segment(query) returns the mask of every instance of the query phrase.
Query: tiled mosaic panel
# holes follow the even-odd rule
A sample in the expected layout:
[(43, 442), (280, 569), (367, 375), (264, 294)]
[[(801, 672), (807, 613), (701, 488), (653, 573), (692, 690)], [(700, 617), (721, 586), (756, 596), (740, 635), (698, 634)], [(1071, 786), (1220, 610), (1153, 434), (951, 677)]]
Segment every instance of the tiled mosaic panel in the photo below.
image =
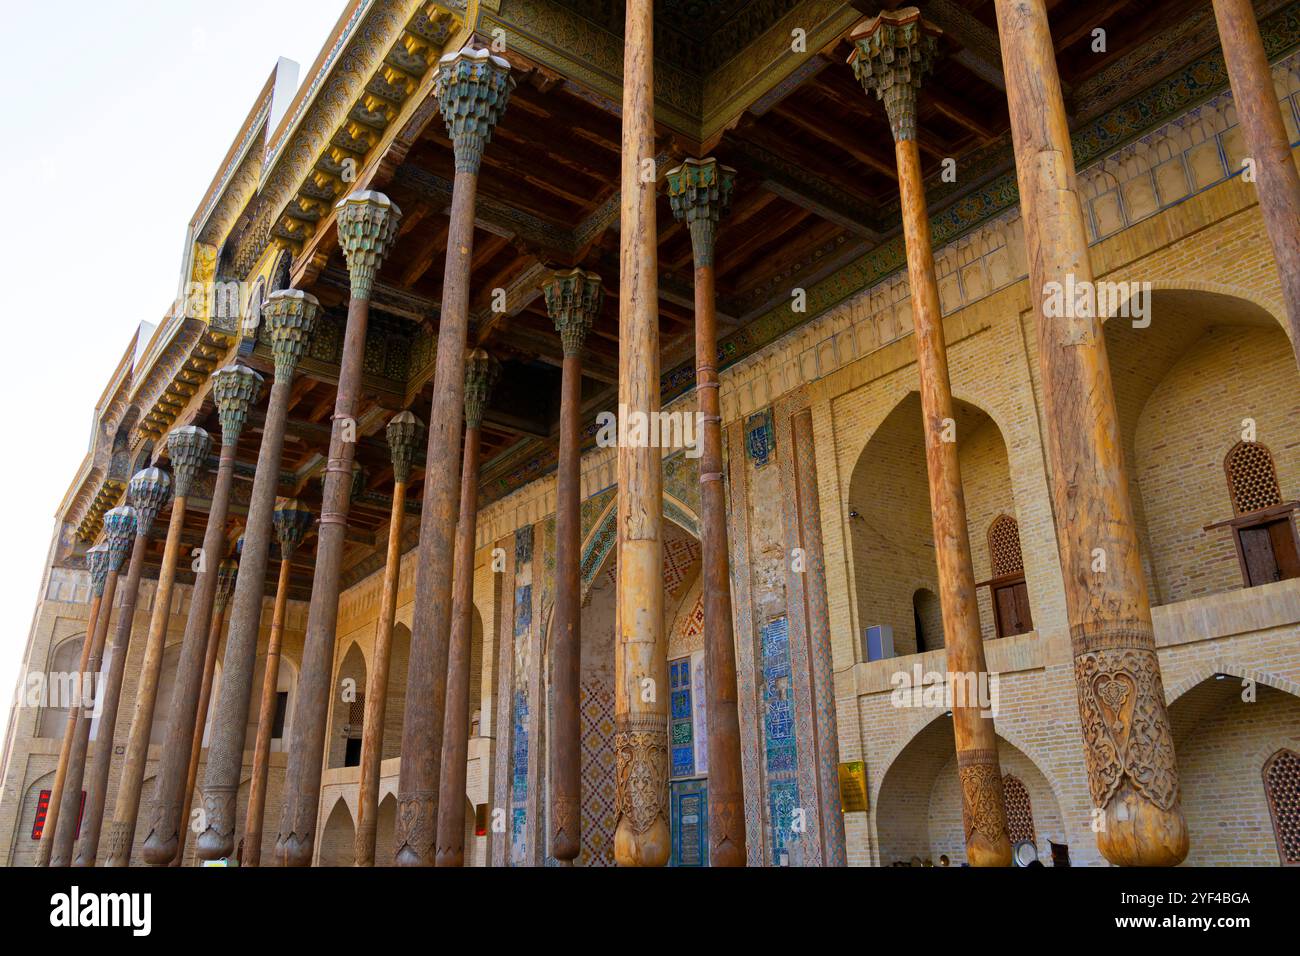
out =
[(671, 783), (670, 816), (672, 836), (672, 854), (670, 865), (685, 867), (703, 867), (708, 865), (707, 823), (708, 819), (707, 780), (690, 780)]
[(771, 861), (775, 866), (789, 863), (790, 845), (793, 841), (793, 810), (798, 804), (798, 771), (797, 748), (794, 725), (794, 705), (787, 618), (778, 618), (763, 626), (761, 643), (762, 649), (765, 759), (767, 772), (769, 824), (771, 831)]
[(690, 570), (700, 557), (700, 544), (692, 538), (684, 537), (670, 537), (666, 535), (663, 544), (663, 581), (665, 593), (676, 598)]
[(616, 820), (615, 808), (614, 701), (613, 690), (602, 682), (584, 681), (580, 686), (581, 768), (582, 802), (581, 811), (582, 845), (578, 861), (579, 866), (615, 866), (613, 843)]
[[(511, 856), (512, 863), (522, 863), (526, 857), (526, 828), (529, 766), (530, 714), (528, 695), (528, 681), (530, 674), (528, 663), (528, 640), (532, 610), (532, 589), (530, 584), (516, 588), (514, 634), (516, 660), (512, 715), (513, 725), (513, 744), (511, 756), (511, 813), (512, 823)], [(531, 546), (531, 534), (528, 539)]]
[(670, 724), (669, 731), (670, 741), (671, 773), (672, 777), (689, 777), (695, 775), (695, 750), (693, 734), (693, 721), (691, 659), (687, 657), (670, 662)]
[(708, 774), (708, 736), (706, 675), (705, 665), (706, 653), (697, 652), (691, 657), (693, 670), (692, 677), (693, 713), (693, 733), (695, 740), (695, 771), (697, 775), (703, 776)]

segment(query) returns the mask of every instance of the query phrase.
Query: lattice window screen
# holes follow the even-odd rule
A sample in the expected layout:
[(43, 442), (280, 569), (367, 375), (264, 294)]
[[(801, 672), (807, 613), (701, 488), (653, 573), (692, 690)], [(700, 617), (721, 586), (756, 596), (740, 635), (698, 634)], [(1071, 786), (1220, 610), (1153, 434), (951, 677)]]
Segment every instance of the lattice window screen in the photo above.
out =
[(1036, 841), (1030, 796), (1024, 784), (1015, 776), (1008, 774), (1003, 779), (1006, 814), (1009, 838), (1013, 844), (1023, 840)]
[(1251, 513), (1281, 503), (1281, 495), (1273, 459), (1267, 447), (1260, 443), (1240, 441), (1230, 450), (1225, 460), (1225, 465), (1230, 493), (1235, 513), (1239, 515)]
[(1011, 574), (1023, 573), (1023, 563), (1017, 521), (1010, 516), (1003, 514), (994, 519), (988, 531), (988, 543), (993, 577), (1000, 577)]
[(1284, 864), (1300, 864), (1300, 754), (1287, 749), (1277, 751), (1265, 764), (1263, 771), (1264, 784), (1280, 854)]
[(355, 730), (359, 729), (363, 725), (365, 709), (365, 693), (358, 693), (355, 700), (349, 704), (348, 717), (348, 725)]

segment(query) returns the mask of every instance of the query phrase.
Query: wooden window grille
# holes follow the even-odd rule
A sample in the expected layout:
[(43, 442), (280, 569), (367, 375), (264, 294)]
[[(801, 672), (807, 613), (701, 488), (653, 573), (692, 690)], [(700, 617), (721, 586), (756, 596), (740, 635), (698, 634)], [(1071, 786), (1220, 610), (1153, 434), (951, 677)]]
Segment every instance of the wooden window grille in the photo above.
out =
[(355, 700), (350, 702), (348, 712), (348, 726), (358, 733), (364, 722), (365, 706), (365, 693), (357, 693)]
[(1273, 754), (1263, 766), (1263, 779), (1279, 853), (1283, 865), (1300, 865), (1300, 754), (1288, 749), (1282, 749)]
[(1015, 574), (1023, 574), (1024, 569), (1017, 521), (1010, 516), (1003, 514), (994, 519), (988, 531), (988, 541), (993, 577), (999, 577)]
[(1032, 631), (1033, 625), (1017, 522), (1011, 515), (1001, 514), (994, 519), (987, 532), (992, 578), (978, 585), (990, 587), (997, 637), (1005, 637)]
[(1006, 815), (1009, 838), (1013, 845), (1023, 840), (1036, 842), (1036, 837), (1030, 796), (1022, 781), (1013, 775), (1007, 774), (1003, 779)]
[(1282, 499), (1273, 459), (1267, 447), (1259, 442), (1239, 441), (1227, 454), (1224, 465), (1235, 515), (1243, 515), (1281, 504)]

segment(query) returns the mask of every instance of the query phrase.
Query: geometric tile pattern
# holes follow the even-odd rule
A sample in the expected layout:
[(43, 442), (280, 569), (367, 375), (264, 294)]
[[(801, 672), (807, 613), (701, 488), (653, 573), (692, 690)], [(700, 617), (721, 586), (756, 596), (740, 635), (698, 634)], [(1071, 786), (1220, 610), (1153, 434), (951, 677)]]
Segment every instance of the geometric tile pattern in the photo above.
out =
[(1003, 778), (1005, 806), (1009, 839), (1013, 845), (1023, 840), (1036, 842), (1036, 837), (1030, 796), (1022, 781), (1013, 775), (1007, 773)]
[(672, 853), (669, 866), (688, 867), (703, 867), (708, 865), (707, 846), (707, 781), (703, 780), (674, 781), (671, 786), (670, 811), (672, 838)]
[(580, 686), (581, 775), (581, 851), (577, 861), (578, 866), (615, 866), (613, 845), (616, 822), (615, 806), (614, 727), (614, 697), (612, 689), (600, 681), (584, 681)]
[(796, 836), (793, 831), (794, 811), (798, 804), (798, 766), (792, 677), (790, 660), (788, 623), (786, 618), (779, 618), (767, 623), (762, 629), (761, 641), (762, 653), (765, 753), (767, 770), (769, 823), (771, 835), (771, 864), (777, 866), (788, 865), (790, 846)]
[(692, 566), (698, 561), (700, 554), (700, 544), (692, 538), (683, 537), (665, 537), (663, 544), (663, 581), (665, 592), (675, 599)]
[(695, 744), (693, 734), (693, 722), (691, 657), (684, 657), (670, 662), (670, 709), (669, 736), (672, 777), (692, 777), (695, 773)]

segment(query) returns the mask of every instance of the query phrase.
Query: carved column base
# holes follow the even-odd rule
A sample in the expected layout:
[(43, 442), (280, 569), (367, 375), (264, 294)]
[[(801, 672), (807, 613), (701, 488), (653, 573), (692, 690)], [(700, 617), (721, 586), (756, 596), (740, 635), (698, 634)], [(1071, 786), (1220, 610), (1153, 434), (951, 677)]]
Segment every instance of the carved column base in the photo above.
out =
[(741, 792), (728, 793), (716, 792), (711, 789), (708, 794), (709, 826), (708, 830), (710, 842), (708, 864), (713, 867), (743, 867), (747, 865), (746, 854), (744, 809), (743, 796)]
[(562, 864), (570, 863), (580, 855), (580, 800), (567, 796), (553, 795), (551, 801), (551, 823), (552, 827), (551, 854)]
[(210, 786), (204, 793), (204, 816), (205, 829), (197, 836), (196, 845), (199, 857), (205, 860), (217, 860), (230, 857), (234, 850), (234, 825), (237, 797), (236, 788)]
[(1137, 623), (1107, 627), (1099, 632), (1077, 627), (1074, 634), (1075, 674), (1093, 807), (1104, 811), (1104, 817), (1096, 823), (1098, 847), (1107, 860), (1116, 865), (1171, 866), (1183, 861), (1189, 849), (1189, 839), (1180, 804), (1177, 765), (1151, 626)]
[(114, 820), (111, 825), (107, 838), (106, 866), (128, 866), (133, 834), (129, 825), (121, 821)]
[(286, 794), (282, 821), (291, 821), (291, 829), (278, 835), (275, 851), (276, 860), (281, 867), (305, 867), (311, 865), (313, 853), (313, 838), (316, 808), (315, 800), (301, 794)]
[(174, 822), (180, 819), (181, 805), (177, 803), (158, 803), (155, 807), (150, 831), (144, 842), (142, 850), (145, 861), (151, 865), (166, 866), (175, 858), (179, 847), (179, 832)]
[(399, 803), (395, 825), (395, 862), (400, 866), (429, 866), (434, 865), (437, 816), (436, 791), (417, 791), (402, 796)]
[(963, 827), (968, 863), (974, 867), (1004, 867), (1012, 864), (1012, 850), (1005, 826), (1005, 805), (1002, 779), (996, 752), (977, 750), (958, 751), (957, 757), (959, 781), (962, 793)]
[(616, 811), (618, 819), (615, 835), (615, 859), (620, 866), (664, 866), (671, 856), (671, 832), (667, 817), (668, 773), (668, 745), (665, 715), (618, 716), (614, 742), (616, 758)]

